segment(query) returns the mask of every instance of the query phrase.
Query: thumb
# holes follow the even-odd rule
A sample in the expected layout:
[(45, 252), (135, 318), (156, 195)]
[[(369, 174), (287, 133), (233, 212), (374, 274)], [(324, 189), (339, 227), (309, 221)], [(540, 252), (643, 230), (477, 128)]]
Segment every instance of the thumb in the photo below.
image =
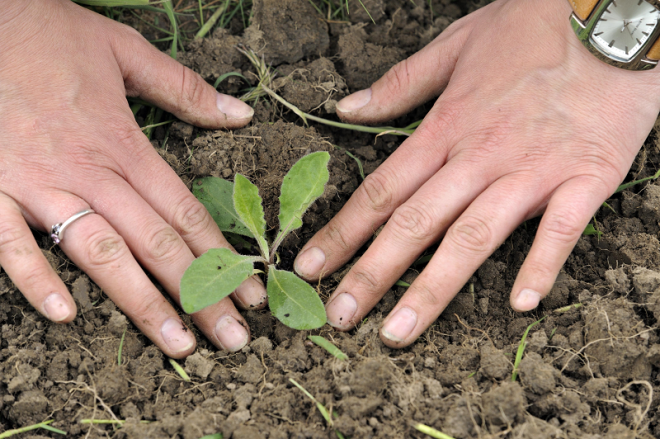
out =
[(117, 24), (118, 28), (112, 32), (111, 41), (115, 57), (123, 76), (127, 95), (140, 97), (175, 115), (182, 120), (203, 128), (237, 128), (246, 125), (252, 118), (254, 111), (250, 106), (233, 97), (219, 93), (199, 75), (158, 50), (147, 41), (137, 32), (127, 26)]
[(480, 10), (455, 22), (434, 40), (420, 51), (395, 65), (368, 89), (356, 92), (339, 101), (336, 106), (337, 113), (341, 119), (355, 123), (373, 123), (390, 120), (405, 114), (421, 104), (439, 95), (449, 82), (459, 55), (472, 29), (472, 24)]

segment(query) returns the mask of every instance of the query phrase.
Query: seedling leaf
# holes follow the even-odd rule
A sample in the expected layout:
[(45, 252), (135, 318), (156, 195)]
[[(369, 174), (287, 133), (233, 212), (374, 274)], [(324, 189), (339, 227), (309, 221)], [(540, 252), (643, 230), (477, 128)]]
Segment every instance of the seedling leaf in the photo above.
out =
[(191, 380), (189, 376), (183, 368), (176, 361), (169, 357), (169, 361), (175, 370), (184, 381), (188, 382), (192, 381)]
[(599, 237), (604, 233), (598, 230), (597, 230), (593, 224), (588, 224), (582, 234), (585, 236), (596, 235)]
[(283, 180), (280, 198), (280, 212), (279, 216), (280, 230), (275, 242), (280, 243), (288, 233), (301, 227), (303, 215), (312, 203), (323, 194), (327, 182), (329, 178), (328, 163), (330, 159), (329, 153), (321, 151), (310, 154), (302, 158), (294, 164)]
[(222, 232), (229, 232), (249, 237), (254, 237), (249, 230), (241, 221), (235, 209), (233, 199), (234, 185), (232, 182), (216, 177), (205, 177), (194, 180), (192, 192), (195, 196), (206, 208)]
[(434, 438), (439, 439), (452, 439), (454, 438), (433, 428), (423, 424), (419, 423), (415, 425), (414, 424), (414, 428), (423, 433)]
[(266, 226), (262, 204), (262, 200), (258, 192), (258, 188), (245, 177), (236, 173), (234, 184), (233, 202), (235, 210), (242, 222), (250, 231), (257, 241), (262, 252), (263, 257), (267, 259), (269, 258), (268, 246), (265, 237), (265, 232)]
[(290, 272), (275, 269), (272, 265), (269, 269), (267, 288), (270, 309), (273, 315), (286, 325), (297, 330), (307, 330), (319, 328), (326, 323), (326, 313), (322, 302), (315, 290), (306, 282)]
[(185, 312), (190, 314), (198, 311), (219, 301), (233, 292), (244, 280), (253, 275), (254, 270), (253, 265), (255, 257), (238, 255), (226, 248), (211, 249), (196, 259), (186, 271), (182, 277), (180, 291), (181, 304)]
[(512, 375), (512, 381), (516, 381), (518, 375), (518, 371), (520, 363), (521, 362), (526, 345), (526, 339), (531, 328), (543, 321), (546, 317), (545, 316), (538, 320), (534, 322), (527, 327), (522, 337), (518, 347), (514, 363), (514, 367)]
[(334, 356), (340, 360), (346, 361), (349, 357), (333, 344), (329, 341), (323, 337), (319, 336), (311, 336), (311, 335), (307, 338), (327, 351), (329, 353)]

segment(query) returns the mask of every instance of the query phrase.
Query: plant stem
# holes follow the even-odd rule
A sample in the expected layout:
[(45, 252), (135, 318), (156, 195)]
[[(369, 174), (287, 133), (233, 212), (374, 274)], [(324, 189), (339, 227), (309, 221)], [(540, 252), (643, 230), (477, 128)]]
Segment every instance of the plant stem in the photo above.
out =
[(200, 29), (195, 36), (195, 38), (203, 38), (213, 27), (217, 21), (227, 8), (230, 0), (227, 0), (223, 5), (219, 6), (216, 10), (207, 21)]
[(315, 116), (304, 112), (278, 95), (272, 90), (264, 84), (260, 84), (260, 87), (272, 97), (285, 106), (290, 109), (302, 119), (306, 125), (308, 119), (316, 122), (335, 127), (345, 129), (375, 134), (392, 134), (409, 136), (414, 132), (414, 128), (407, 127), (402, 129), (391, 127), (372, 127), (356, 125), (333, 121)]
[[(0, 434), (0, 439), (8, 438), (17, 434), (23, 433), (28, 431), (35, 430), (41, 428), (45, 428), (55, 420), (49, 420), (44, 422), (36, 424), (29, 426), (18, 428), (19, 429), (8, 430)], [(60, 429), (55, 432), (62, 434)], [(55, 429), (51, 429), (54, 431)]]

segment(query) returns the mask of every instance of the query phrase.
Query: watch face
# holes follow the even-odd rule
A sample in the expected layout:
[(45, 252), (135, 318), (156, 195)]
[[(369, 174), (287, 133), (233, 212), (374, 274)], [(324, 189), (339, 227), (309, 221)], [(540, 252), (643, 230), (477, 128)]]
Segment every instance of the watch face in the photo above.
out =
[(591, 38), (592, 43), (606, 55), (616, 60), (624, 62), (632, 60), (648, 40), (658, 24), (660, 13), (654, 6), (644, 0), (612, 0), (600, 17), (592, 31)]

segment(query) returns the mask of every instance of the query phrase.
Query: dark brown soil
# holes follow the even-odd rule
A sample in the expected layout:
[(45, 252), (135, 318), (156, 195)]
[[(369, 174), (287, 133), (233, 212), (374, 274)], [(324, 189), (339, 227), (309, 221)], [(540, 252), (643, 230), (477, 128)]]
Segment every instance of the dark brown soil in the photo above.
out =
[[(353, 438), (423, 438), (411, 425), (421, 421), (457, 438), (660, 438), (659, 400), (660, 342), (656, 325), (660, 315), (660, 186), (649, 182), (614, 196), (596, 217), (602, 237), (583, 237), (568, 260), (549, 297), (533, 313), (515, 314), (508, 305), (508, 293), (533, 239), (538, 221), (530, 221), (518, 228), (472, 278), (439, 319), (413, 346), (402, 350), (390, 350), (378, 340), (379, 324), (403, 293), (402, 287), (392, 289), (358, 328), (348, 333), (337, 333), (327, 327), (315, 332), (333, 340), (350, 358), (342, 363), (306, 339), (308, 332), (296, 332), (279, 324), (266, 310), (245, 312), (255, 340), (236, 355), (217, 351), (199, 334), (199, 350), (183, 363), (193, 382), (183, 382), (160, 352), (119, 312), (113, 303), (44, 236), (37, 237), (51, 263), (71, 289), (81, 311), (72, 325), (50, 324), (31, 308), (4, 273), (0, 273), (0, 432), (52, 418), (70, 437), (159, 438), (197, 439), (220, 431), (226, 439), (335, 438), (312, 401), (288, 381), (292, 377), (335, 414), (334, 428)], [(233, 48), (238, 42), (249, 43), (275, 65), (281, 77), (276, 87), (284, 97), (307, 111), (333, 118), (334, 102), (350, 92), (367, 86), (392, 65), (422, 47), (452, 21), (484, 3), (440, 0), (429, 2), (364, 1), (376, 24), (351, 0), (351, 23), (326, 23), (306, 0), (261, 0), (256, 2), (251, 27), (243, 34), (219, 29), (212, 37), (190, 44), (180, 58), (211, 82), (224, 73), (236, 70), (251, 79), (249, 64)], [(301, 246), (338, 211), (362, 180), (356, 162), (345, 150), (359, 159), (368, 175), (400, 144), (400, 138), (371, 136), (322, 127), (306, 128), (291, 114), (265, 100), (256, 107), (256, 120), (249, 127), (232, 132), (199, 130), (180, 122), (156, 130), (153, 145), (190, 186), (197, 176), (213, 175), (231, 179), (238, 171), (260, 186), (269, 226), (277, 226), (279, 185), (290, 166), (303, 155), (320, 150), (331, 152), (330, 181), (324, 195), (305, 216), (303, 228), (282, 246), (283, 266), (288, 269)], [(660, 167), (660, 150), (654, 130), (628, 175), (629, 180), (650, 176)], [(543, 316), (547, 318), (532, 329), (517, 381), (510, 381), (516, 349), (526, 327)], [(80, 419), (125, 419), (124, 427), (80, 425)], [(221, 91), (236, 94), (248, 85), (234, 76), (221, 84)], [(320, 284), (325, 299), (341, 278), (341, 272)], [(116, 365), (119, 342), (126, 329), (122, 366)], [(421, 118), (423, 109), (395, 123), (400, 126)], [(30, 437), (60, 437), (42, 430)], [(411, 269), (403, 279), (411, 282), (418, 272)], [(583, 306), (558, 312), (559, 308), (578, 303)]]

